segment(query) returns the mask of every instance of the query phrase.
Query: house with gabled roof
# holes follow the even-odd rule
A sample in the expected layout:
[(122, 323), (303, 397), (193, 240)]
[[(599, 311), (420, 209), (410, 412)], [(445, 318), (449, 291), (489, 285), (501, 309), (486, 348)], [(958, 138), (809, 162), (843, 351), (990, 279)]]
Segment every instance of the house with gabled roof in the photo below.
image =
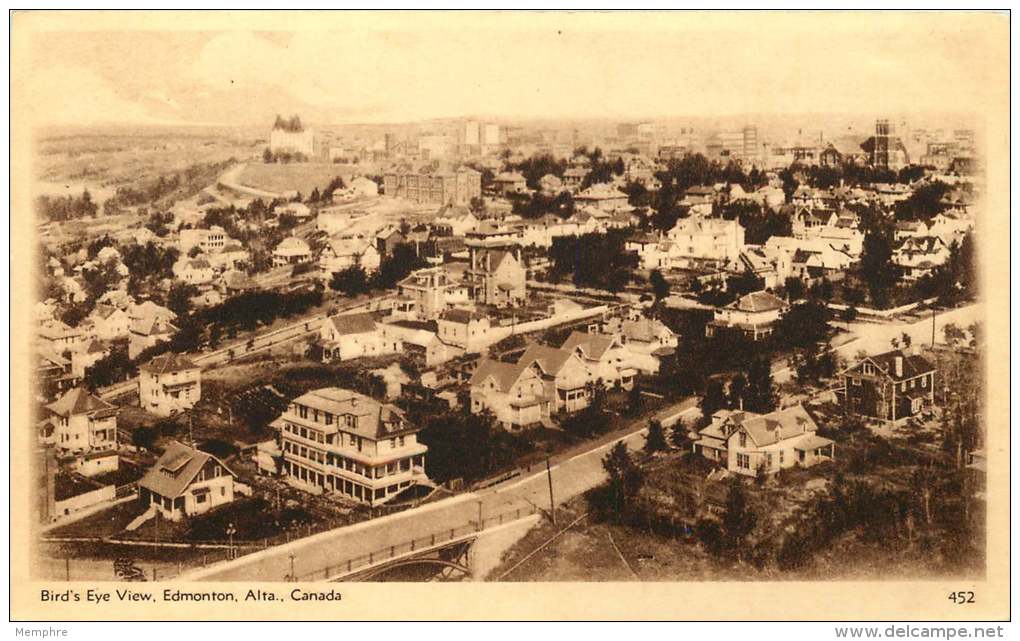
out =
[(445, 343), (458, 347), (467, 352), (474, 353), (479, 352), (493, 341), (490, 337), (491, 323), (488, 316), (472, 310), (456, 308), (441, 312), (437, 320), (438, 337)]
[(71, 457), (78, 471), (84, 475), (89, 476), (117, 470), (119, 463), (117, 449), (118, 445), (117, 422), (118, 407), (99, 398), (83, 387), (78, 387), (68, 391), (56, 401), (46, 406), (52, 431), (51, 437), (61, 458)]
[(939, 236), (924, 236), (922, 237), (909, 237), (893, 252), (892, 261), (900, 270), (903, 278), (907, 280), (916, 280), (932, 273), (935, 268), (943, 264), (949, 259), (950, 251), (945, 242)]
[(575, 352), (592, 372), (595, 379), (600, 380), (607, 389), (619, 386), (628, 390), (632, 389), (638, 371), (633, 362), (634, 358), (630, 352), (617, 337), (611, 334), (591, 334), (573, 331), (560, 347), (561, 350), (567, 350)]
[(387, 325), (377, 322), (375, 317), (370, 313), (358, 313), (332, 316), (325, 320), (320, 329), (320, 338), (323, 348), (323, 362), (336, 360), (343, 361), (366, 357), (400, 353), (403, 347), (401, 339), (388, 329)]
[(179, 329), (168, 321), (158, 318), (154, 319), (141, 319), (132, 322), (129, 337), (129, 358), (134, 359), (143, 351), (159, 343), (170, 341)]
[(126, 310), (109, 304), (97, 304), (89, 316), (93, 329), (94, 336), (100, 340), (109, 341), (129, 336), (131, 321), (130, 316)]
[(548, 423), (552, 412), (552, 400), (547, 395), (541, 371), (536, 364), (507, 363), (484, 357), (472, 375), (469, 384), (472, 413), (491, 412), (498, 423), (506, 429), (515, 430), (528, 428)]
[(402, 410), (395, 405), (379, 402), (370, 397), (350, 390), (332, 387), (313, 390), (294, 399), (283, 414), (270, 425), (279, 432), (283, 458), (283, 475), (300, 489), (315, 493), (337, 494), (366, 504), (377, 505), (388, 502), (412, 485), (434, 486), (425, 473), (425, 455), (428, 448), (416, 439), (420, 428), (409, 421)]
[(722, 409), (713, 414), (709, 425), (700, 430), (692, 448), (695, 453), (723, 466), (731, 472), (747, 476), (772, 473), (795, 466), (807, 467), (834, 458), (835, 442), (817, 434), (818, 425), (800, 404), (765, 414), (736, 410)]
[(598, 380), (594, 371), (573, 351), (533, 343), (527, 348), (518, 361), (519, 365), (526, 367), (537, 364), (541, 373), (541, 377), (545, 385), (545, 394), (551, 401), (551, 411), (572, 413), (586, 408), (591, 401), (591, 390), (589, 386)]
[(518, 172), (502, 172), (494, 177), (492, 182), (494, 190), (500, 195), (504, 196), (515, 193), (524, 193), (528, 191), (526, 178)]
[(174, 440), (168, 446), (157, 462), (138, 483), (140, 503), (152, 510), (157, 511), (169, 520), (177, 521), (206, 512), (216, 507), (232, 502), (235, 497), (235, 473), (221, 460), (215, 456)]
[(868, 356), (848, 367), (840, 373), (844, 386), (837, 394), (846, 412), (860, 416), (895, 422), (918, 415), (930, 410), (935, 404), (934, 392), (936, 369), (926, 358), (914, 353), (897, 349), (880, 354)]
[(201, 399), (201, 368), (183, 355), (172, 353), (167, 353), (157, 356), (139, 367), (138, 385), (139, 405), (153, 414), (166, 417), (191, 408)]
[(755, 341), (765, 338), (772, 334), (775, 324), (788, 308), (786, 302), (765, 290), (748, 294), (727, 305), (716, 308), (713, 320), (706, 325), (706, 335), (710, 337), (721, 331), (736, 331)]

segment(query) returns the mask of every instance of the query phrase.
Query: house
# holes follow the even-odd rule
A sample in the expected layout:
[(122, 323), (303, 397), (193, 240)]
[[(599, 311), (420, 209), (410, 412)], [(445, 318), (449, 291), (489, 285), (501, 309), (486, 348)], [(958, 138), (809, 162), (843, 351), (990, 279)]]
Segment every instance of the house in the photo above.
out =
[(231, 270), (223, 273), (221, 279), (221, 287), (224, 293), (228, 296), (232, 296), (258, 289), (258, 285), (247, 273), (237, 270)]
[(672, 356), (675, 352), (678, 345), (678, 336), (659, 320), (645, 317), (622, 319), (619, 324), (616, 333), (620, 341), (631, 354), (632, 362), (637, 369), (647, 374), (658, 374), (662, 359)]
[(552, 403), (546, 392), (546, 386), (542, 378), (542, 373), (537, 364), (506, 363), (485, 357), (479, 364), (472, 375), (469, 383), (472, 413), (490, 411), (501, 426), (509, 430), (520, 430), (548, 423), (551, 412)]
[(203, 286), (212, 283), (215, 277), (215, 272), (210, 262), (200, 257), (193, 259), (184, 259), (180, 260), (174, 265), (173, 270), (175, 277), (179, 280), (185, 283), (197, 286)]
[(72, 457), (76, 468), (84, 475), (91, 476), (118, 469), (119, 463), (117, 452), (118, 443), (117, 424), (118, 407), (99, 398), (83, 387), (78, 387), (68, 391), (56, 401), (46, 406), (52, 428), (52, 439), (61, 458)]
[(177, 521), (203, 513), (233, 501), (235, 496), (235, 475), (225, 463), (213, 455), (175, 441), (170, 443), (156, 463), (138, 483), (140, 503), (158, 512), (171, 521)]
[(900, 350), (893, 350), (885, 353), (867, 357), (847, 368), (840, 375), (843, 380), (843, 389), (839, 394), (845, 411), (860, 416), (895, 422), (925, 412), (934, 406), (935, 367), (922, 356)]
[(131, 321), (129, 314), (126, 310), (107, 304), (97, 304), (89, 318), (93, 328), (93, 335), (98, 339), (104, 341), (110, 341), (129, 336)]
[(77, 378), (84, 377), (87, 370), (100, 360), (110, 354), (110, 350), (99, 340), (93, 339), (83, 348), (71, 353), (71, 371), (73, 376)]
[(542, 195), (549, 197), (555, 196), (562, 192), (564, 188), (563, 180), (553, 174), (544, 174), (539, 180), (539, 190)]
[(901, 271), (902, 277), (907, 280), (916, 280), (931, 273), (937, 267), (945, 263), (949, 258), (951, 252), (945, 242), (937, 236), (926, 236), (924, 237), (909, 237), (893, 252), (892, 261)]
[(182, 256), (188, 256), (192, 248), (199, 247), (203, 253), (212, 253), (217, 252), (227, 246), (228, 241), (234, 242), (221, 226), (212, 226), (208, 229), (184, 229), (180, 231), (178, 242), (179, 251)]
[(672, 243), (666, 242), (654, 235), (646, 233), (642, 233), (628, 239), (625, 244), (625, 250), (637, 254), (641, 268), (646, 270), (659, 269), (670, 269), (670, 250)]
[(604, 211), (613, 211), (619, 209), (629, 209), (629, 196), (612, 185), (607, 183), (596, 183), (573, 197), (579, 207), (588, 206)]
[(402, 341), (385, 330), (386, 326), (377, 322), (371, 313), (357, 313), (329, 317), (322, 325), (319, 335), (323, 345), (323, 362), (337, 360), (342, 361), (365, 357), (392, 354), (402, 352)]
[(318, 493), (334, 493), (370, 505), (385, 503), (413, 484), (432, 485), (425, 474), (425, 456), (428, 448), (417, 440), (418, 427), (409, 422), (403, 411), (394, 405), (380, 403), (369, 397), (349, 390), (332, 387), (314, 390), (294, 399), (283, 414), (270, 425), (279, 432), (283, 455), (283, 474), (300, 488)]
[(142, 408), (154, 414), (165, 417), (171, 416), (194, 406), (201, 397), (201, 368), (182, 355), (170, 353), (157, 356), (139, 367), (138, 387), (139, 403)]
[(179, 328), (167, 321), (158, 318), (154, 320), (143, 319), (133, 322), (130, 330), (129, 341), (129, 358), (134, 359), (143, 351), (162, 342), (170, 341)]
[(127, 310), (132, 323), (139, 321), (152, 321), (159, 320), (171, 322), (176, 319), (176, 314), (168, 308), (157, 304), (151, 301), (146, 301), (133, 305)]
[(286, 238), (274, 249), (272, 254), (274, 267), (304, 263), (312, 260), (312, 252), (306, 241), (296, 237), (292, 236)]
[(470, 302), (470, 285), (465, 279), (466, 265), (462, 263), (452, 263), (441, 266), (416, 270), (397, 284), (398, 296), (394, 303), (394, 318), (413, 319), (424, 321), (437, 319), (440, 313), (457, 305), (464, 305)]
[(721, 410), (713, 415), (710, 424), (699, 432), (699, 438), (693, 445), (694, 452), (723, 465), (731, 472), (753, 477), (797, 466), (807, 467), (834, 458), (834, 441), (817, 435), (818, 426), (801, 404), (761, 415), (753, 412)]
[(492, 342), (490, 338), (491, 325), (488, 316), (466, 309), (450, 309), (440, 313), (437, 322), (439, 339), (446, 343), (460, 348), (469, 353), (478, 353)]
[(480, 240), (468, 239), (467, 244), (470, 254), (470, 266), (467, 272), (467, 277), (470, 283), (472, 299), (478, 303), (500, 307), (508, 307), (522, 304), (526, 297), (526, 272), (519, 243), (499, 240)]
[(528, 189), (525, 177), (519, 173), (515, 172), (503, 172), (494, 177), (492, 182), (495, 192), (499, 195), (504, 196), (517, 193), (525, 193)]
[(560, 347), (561, 350), (574, 351), (591, 371), (596, 380), (600, 380), (607, 389), (619, 386), (628, 390), (632, 389), (638, 370), (634, 365), (631, 353), (616, 336), (609, 334), (591, 334), (573, 331)]
[(945, 245), (950, 246), (953, 242), (962, 243), (964, 236), (973, 229), (973, 221), (969, 218), (956, 214), (940, 213), (933, 217), (929, 229), (929, 235), (939, 237)]
[(783, 236), (772, 236), (766, 242), (763, 248), (764, 253), (776, 268), (778, 279), (783, 283), (788, 276), (810, 281), (816, 278), (831, 277), (848, 269), (855, 260), (850, 254), (835, 247), (828, 241), (820, 238), (798, 238)]
[(565, 170), (562, 180), (562, 183), (564, 187), (572, 191), (579, 189), (581, 184), (587, 176), (589, 172), (588, 170), (582, 167), (572, 167)]
[(747, 245), (739, 255), (738, 260), (728, 266), (727, 270), (729, 274), (737, 277), (750, 274), (761, 281), (766, 289), (773, 289), (781, 284), (777, 267), (761, 247)]
[(38, 338), (42, 347), (56, 354), (64, 354), (77, 350), (85, 340), (84, 332), (78, 328), (72, 328), (58, 319), (42, 323), (39, 329)]
[(692, 267), (704, 262), (725, 264), (737, 259), (744, 246), (744, 229), (737, 220), (710, 219), (696, 216), (679, 219), (667, 235), (672, 244), (669, 250), (671, 264), (675, 267)]
[(332, 274), (354, 266), (359, 266), (368, 274), (375, 273), (382, 261), (378, 250), (369, 239), (361, 238), (331, 238), (324, 246), (319, 257), (319, 267), (328, 278)]
[(46, 348), (36, 349), (37, 362), (34, 379), (38, 388), (38, 392), (46, 399), (51, 399), (80, 383), (81, 377), (74, 375), (72, 371), (72, 361)]
[(710, 337), (722, 331), (735, 331), (754, 341), (763, 339), (771, 335), (775, 324), (789, 307), (784, 301), (765, 291), (760, 291), (748, 294), (725, 306), (716, 308), (713, 320), (706, 325), (706, 335)]
[(380, 256), (387, 256), (392, 255), (396, 247), (407, 242), (406, 236), (400, 230), (396, 225), (388, 225), (376, 233), (375, 238), (375, 248)]
[(439, 210), (438, 215), (432, 223), (438, 228), (444, 229), (454, 236), (464, 236), (469, 232), (474, 230), (480, 222), (473, 212), (465, 206), (446, 205)]
[(284, 215), (292, 216), (300, 222), (306, 221), (310, 219), (312, 213), (310, 208), (306, 205), (300, 202), (281, 203), (275, 207), (273, 213), (278, 217)]
[(929, 230), (927, 224), (923, 221), (899, 221), (895, 223), (894, 241), (901, 242), (909, 238), (921, 238), (929, 235)]
[(572, 413), (583, 409), (589, 405), (591, 394), (589, 385), (598, 381), (595, 372), (588, 367), (576, 352), (538, 344), (532, 344), (527, 348), (518, 361), (518, 365), (529, 367), (537, 363), (545, 388), (545, 397), (551, 401), (550, 409), (555, 413), (561, 412)]

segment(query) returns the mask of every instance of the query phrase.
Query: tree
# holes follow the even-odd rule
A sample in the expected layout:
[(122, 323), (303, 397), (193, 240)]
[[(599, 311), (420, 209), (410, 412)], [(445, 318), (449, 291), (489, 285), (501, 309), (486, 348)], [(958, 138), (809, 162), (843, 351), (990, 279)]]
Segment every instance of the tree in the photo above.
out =
[(632, 501), (640, 489), (643, 482), (643, 473), (634, 462), (624, 442), (619, 442), (610, 451), (603, 460), (603, 467), (609, 477), (607, 482), (608, 506), (611, 516), (618, 519), (626, 513)]
[(747, 537), (753, 530), (757, 521), (756, 515), (748, 504), (746, 492), (740, 478), (733, 478), (729, 485), (724, 512), (722, 516), (722, 527), (723, 539), (725, 547), (736, 552), (739, 558), (744, 555), (744, 543)]
[(262, 157), (264, 163), (268, 164), (273, 162), (274, 156), (270, 149), (266, 147), (263, 152)]
[(649, 422), (648, 432), (644, 447), (645, 452), (649, 453), (653, 453), (667, 450), (668, 448), (665, 438), (663, 427), (660, 421), (653, 419)]
[(640, 387), (636, 382), (628, 393), (627, 404), (627, 414), (631, 416), (636, 416), (641, 413), (641, 411), (644, 405), (644, 398)]
[(681, 419), (672, 427), (670, 434), (670, 441), (673, 447), (683, 452), (690, 451), (690, 447), (689, 426)]
[(893, 234), (887, 224), (879, 228), (870, 230), (865, 233), (860, 269), (861, 274), (868, 287), (872, 303), (878, 307), (888, 306), (890, 289), (895, 286), (899, 276), (897, 267), (892, 263), (893, 245)]
[(670, 283), (665, 279), (660, 270), (654, 269), (650, 272), (649, 281), (652, 287), (655, 298), (657, 302), (662, 300), (669, 296), (670, 290)]
[(712, 415), (717, 411), (726, 407), (726, 396), (721, 381), (717, 380), (711, 380), (706, 387), (705, 393), (700, 402), (700, 406), (703, 418), (702, 421), (706, 425), (710, 420)]
[(199, 290), (196, 286), (185, 283), (175, 282), (171, 287), (167, 295), (167, 308), (174, 312), (179, 317), (187, 316), (191, 309), (191, 299), (199, 294)]
[(744, 410), (762, 414), (772, 411), (776, 406), (776, 394), (771, 375), (771, 364), (767, 356), (760, 356), (752, 359), (748, 367), (746, 376), (748, 383), (744, 396)]
[(121, 349), (113, 349), (108, 355), (96, 361), (93, 365), (86, 369), (84, 380), (85, 385), (91, 390), (95, 390), (99, 388), (108, 386), (135, 375), (136, 368), (129, 358), (125, 350)]
[(159, 434), (153, 428), (146, 426), (138, 426), (132, 433), (132, 444), (143, 449), (150, 450), (154, 447)]
[(342, 293), (347, 296), (355, 296), (369, 292), (369, 285), (368, 278), (363, 268), (359, 265), (353, 265), (333, 274), (329, 285), (331, 289)]

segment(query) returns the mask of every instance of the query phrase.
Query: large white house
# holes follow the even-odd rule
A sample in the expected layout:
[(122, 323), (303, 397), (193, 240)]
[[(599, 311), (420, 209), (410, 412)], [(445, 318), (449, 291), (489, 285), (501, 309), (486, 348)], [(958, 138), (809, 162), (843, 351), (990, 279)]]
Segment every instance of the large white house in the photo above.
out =
[(400, 338), (393, 333), (387, 325), (377, 322), (371, 313), (358, 313), (333, 316), (326, 319), (320, 330), (324, 361), (338, 360), (342, 361), (371, 356), (378, 356), (399, 353), (403, 351), (403, 344)]
[(139, 403), (141, 407), (158, 416), (170, 416), (193, 407), (201, 397), (201, 368), (182, 355), (171, 353), (167, 353), (156, 357), (139, 367)]
[(737, 259), (744, 246), (744, 229), (737, 220), (727, 220), (693, 216), (680, 219), (667, 235), (672, 244), (669, 251), (673, 268), (693, 266), (702, 261), (716, 261), (727, 263)]
[(775, 324), (789, 307), (784, 301), (765, 291), (750, 293), (727, 305), (716, 308), (713, 320), (706, 325), (706, 336), (712, 336), (721, 331), (728, 330), (739, 332), (747, 338), (757, 341), (772, 334)]
[(410, 486), (417, 484), (432, 485), (425, 473), (425, 455), (428, 448), (416, 440), (419, 429), (408, 421), (402, 410), (393, 405), (380, 403), (369, 397), (349, 390), (332, 387), (311, 391), (293, 400), (286, 411), (270, 425), (280, 432), (283, 457), (283, 474), (298, 487), (316, 493), (335, 493), (360, 502), (375, 505), (385, 503)]
[(117, 470), (119, 463), (117, 452), (118, 439), (117, 428), (117, 415), (119, 408), (91, 394), (83, 386), (70, 390), (56, 401), (46, 406), (52, 431), (51, 438), (61, 457), (73, 457), (78, 471), (84, 475), (89, 476)]
[(817, 435), (818, 426), (801, 404), (775, 411), (763, 415), (742, 411), (720, 410), (713, 415), (710, 424), (699, 432), (699, 438), (693, 445), (694, 452), (723, 465), (731, 472), (747, 476), (773, 473), (796, 466), (806, 467), (834, 458), (834, 441)]

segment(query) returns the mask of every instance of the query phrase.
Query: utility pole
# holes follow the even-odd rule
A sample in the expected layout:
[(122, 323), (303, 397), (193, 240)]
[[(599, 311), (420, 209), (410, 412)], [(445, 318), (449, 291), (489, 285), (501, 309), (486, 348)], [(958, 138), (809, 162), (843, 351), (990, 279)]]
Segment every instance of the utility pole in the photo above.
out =
[(292, 582), (296, 582), (295, 570), (294, 565), (295, 557), (294, 553), (289, 555), (290, 563), (290, 579)]
[(935, 345), (936, 321), (936, 311), (934, 305), (932, 307), (932, 323), (931, 346), (933, 350)]
[(478, 522), (477, 530), (480, 531), (483, 529), (482, 508), (482, 501), (480, 498), (477, 502), (478, 508), (478, 519), (477, 524)]
[(547, 457), (546, 462), (550, 504), (550, 512), (551, 520), (554, 525), (556, 524), (555, 509), (551, 471), (550, 459)]

